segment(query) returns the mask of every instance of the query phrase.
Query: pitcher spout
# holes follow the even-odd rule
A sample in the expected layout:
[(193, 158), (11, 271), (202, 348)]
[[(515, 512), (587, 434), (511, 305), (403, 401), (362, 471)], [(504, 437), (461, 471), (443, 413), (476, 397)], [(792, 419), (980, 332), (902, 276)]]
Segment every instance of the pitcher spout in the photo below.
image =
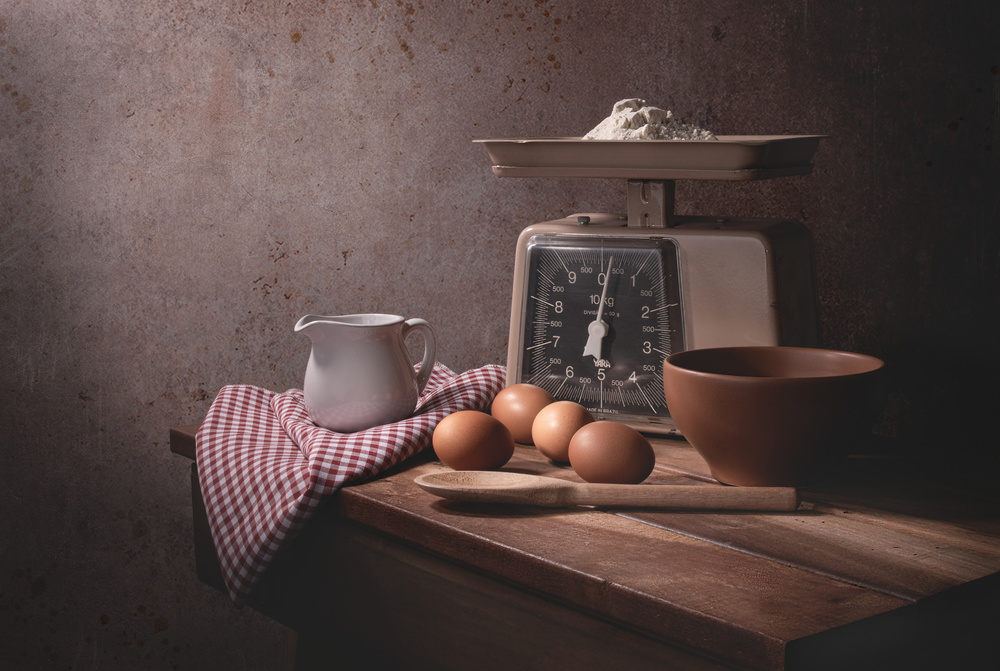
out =
[(295, 333), (302, 333), (312, 338), (312, 334), (316, 329), (317, 326), (324, 322), (329, 322), (330, 318), (316, 315), (306, 315), (298, 320), (293, 329)]

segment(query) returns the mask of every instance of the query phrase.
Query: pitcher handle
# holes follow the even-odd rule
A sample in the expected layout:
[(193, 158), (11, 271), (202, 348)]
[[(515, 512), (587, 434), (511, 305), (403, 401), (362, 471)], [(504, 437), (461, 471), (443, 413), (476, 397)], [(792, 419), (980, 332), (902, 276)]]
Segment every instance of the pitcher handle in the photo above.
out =
[(425, 346), (424, 353), (416, 379), (418, 390), (418, 394), (422, 393), (430, 377), (436, 358), (436, 340), (434, 331), (428, 322), (422, 319), (414, 318), (405, 320), (402, 335), (404, 341), (414, 330), (423, 333)]

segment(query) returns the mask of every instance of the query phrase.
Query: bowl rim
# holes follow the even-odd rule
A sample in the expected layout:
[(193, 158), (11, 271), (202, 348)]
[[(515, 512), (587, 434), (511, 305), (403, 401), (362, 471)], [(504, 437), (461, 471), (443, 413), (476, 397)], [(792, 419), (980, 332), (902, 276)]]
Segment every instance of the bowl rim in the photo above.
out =
[[(791, 381), (842, 379), (873, 374), (885, 368), (885, 362), (880, 358), (862, 353), (816, 347), (776, 346), (761, 345), (750, 345), (746, 346), (734, 346), (699, 348), (690, 349), (672, 353), (664, 359), (663, 365), (696, 376), (738, 380), (753, 380), (761, 384), (785, 383)], [(869, 368), (852, 373), (826, 375), (776, 376), (757, 376), (710, 372), (690, 368), (675, 362), (688, 357), (693, 357), (705, 352), (741, 350), (745, 351), (766, 350), (764, 349), (830, 354), (840, 357), (854, 358), (868, 363)]]

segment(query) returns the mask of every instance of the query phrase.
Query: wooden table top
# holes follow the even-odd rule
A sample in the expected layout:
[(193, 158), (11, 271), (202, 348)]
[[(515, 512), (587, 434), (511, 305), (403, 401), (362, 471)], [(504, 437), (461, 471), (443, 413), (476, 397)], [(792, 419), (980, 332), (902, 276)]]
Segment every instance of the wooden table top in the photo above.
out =
[[(412, 482), (417, 475), (445, 470), (429, 450), (378, 478), (342, 489), (336, 496), (336, 514), (493, 577), (651, 637), (745, 668), (790, 669), (795, 659), (830, 649), (831, 659), (845, 640), (874, 640), (874, 655), (884, 648), (889, 663), (901, 647), (980, 644), (981, 630), (1000, 632), (1000, 554), (1000, 500), (988, 478), (986, 487), (977, 486), (974, 472), (959, 486), (942, 484), (945, 468), (903, 459), (855, 458), (825, 485), (800, 490), (803, 502), (797, 512), (777, 513), (570, 509), (560, 510), (448, 502), (423, 491)], [(693, 484), (718, 488), (701, 456), (681, 439), (651, 438), (658, 461), (648, 485)], [(520, 446), (504, 469), (580, 481), (570, 467), (553, 464), (531, 447)], [(194, 458), (194, 426), (172, 429), (171, 449)]]

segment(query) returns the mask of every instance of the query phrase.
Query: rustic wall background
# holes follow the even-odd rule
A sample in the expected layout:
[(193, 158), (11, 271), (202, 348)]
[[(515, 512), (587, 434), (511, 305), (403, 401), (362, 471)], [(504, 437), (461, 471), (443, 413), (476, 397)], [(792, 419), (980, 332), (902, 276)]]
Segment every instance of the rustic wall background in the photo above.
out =
[(168, 427), (199, 421), (221, 384), (252, 383), (280, 391), (300, 385), (309, 343), (290, 329), (301, 314), (379, 311), (424, 317), (438, 328), (441, 361), (459, 370), (504, 360), (514, 240), (524, 225), (577, 211), (622, 211), (625, 185), (610, 181), (497, 179), (475, 137), (581, 135), (607, 114), (616, 99), (639, 95), (719, 134), (825, 133), (813, 175), (758, 183), (681, 183), (678, 212), (786, 217), (806, 221), (815, 236), (825, 344), (882, 356), (894, 374), (890, 402), (879, 430), (913, 451), (945, 450), (950, 457), (999, 456), (985, 429), (999, 405), (1000, 51), (997, 2), (766, 0), (762, 2), (388, 1), (0, 1), (0, 545), (0, 666), (7, 668), (274, 669), (280, 660), (283, 632), (252, 612), (241, 612), (194, 578), (187, 462), (167, 450)]

